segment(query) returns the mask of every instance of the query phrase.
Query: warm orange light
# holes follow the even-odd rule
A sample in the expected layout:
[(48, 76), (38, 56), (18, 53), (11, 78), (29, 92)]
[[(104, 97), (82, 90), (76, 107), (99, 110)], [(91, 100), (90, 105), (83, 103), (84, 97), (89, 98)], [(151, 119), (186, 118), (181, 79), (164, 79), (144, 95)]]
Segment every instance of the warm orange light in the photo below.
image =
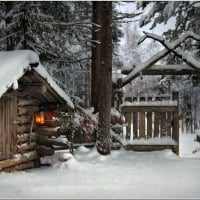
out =
[(35, 123), (38, 124), (44, 124), (45, 123), (44, 116), (44, 112), (40, 112), (36, 114), (35, 119)]

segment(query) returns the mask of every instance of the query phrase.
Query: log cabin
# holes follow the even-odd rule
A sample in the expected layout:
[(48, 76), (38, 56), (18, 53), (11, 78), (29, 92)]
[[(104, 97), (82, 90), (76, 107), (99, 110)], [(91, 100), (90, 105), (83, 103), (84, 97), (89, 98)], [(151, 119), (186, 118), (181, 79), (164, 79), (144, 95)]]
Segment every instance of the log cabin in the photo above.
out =
[(73, 112), (74, 106), (68, 95), (58, 86), (42, 65), (37, 54), (30, 50), (18, 50), (16, 51), (6, 51), (0, 52), (0, 171), (8, 171), (28, 169), (36, 167), (40, 165), (40, 157), (48, 154), (50, 155), (54, 153), (53, 149), (41, 142), (53, 132), (55, 134), (59, 127), (55, 119), (56, 111), (58, 105), (65, 105), (66, 109)]

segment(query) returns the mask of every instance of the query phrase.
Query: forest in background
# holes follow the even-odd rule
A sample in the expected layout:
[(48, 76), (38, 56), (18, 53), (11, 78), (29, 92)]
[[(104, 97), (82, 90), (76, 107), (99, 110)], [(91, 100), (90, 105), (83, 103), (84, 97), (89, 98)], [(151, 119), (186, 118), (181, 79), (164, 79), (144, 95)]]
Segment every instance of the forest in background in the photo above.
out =
[[(60, 86), (74, 99), (74, 102), (83, 104), (90, 107), (91, 77), (91, 52), (92, 46), (98, 41), (93, 41), (92, 32), (94, 25), (98, 31), (98, 24), (92, 23), (92, 2), (88, 1), (81, 2), (65, 1), (24, 1), (16, 2), (10, 1), (0, 2), (0, 50), (30, 49), (38, 53), (42, 63)], [(129, 25), (138, 22), (141, 27), (150, 23), (155, 30), (157, 24), (162, 23), (166, 23), (172, 17), (176, 19), (175, 27), (163, 33), (163, 37), (169, 41), (173, 41), (186, 31), (191, 31), (199, 35), (200, 17), (199, 3), (187, 1), (185, 2), (172, 2), (168, 1), (160, 2), (156, 2), (141, 1), (135, 3), (137, 9), (130, 13), (124, 13), (117, 10), (117, 5), (125, 2), (113, 2), (113, 21), (112, 28), (113, 50), (113, 71), (120, 70), (144, 62), (147, 52), (151, 57), (160, 47), (152, 41), (148, 46), (142, 48), (142, 43), (138, 46), (137, 42), (142, 36), (138, 30)], [(199, 128), (200, 122), (200, 116), (198, 111), (200, 106), (199, 84), (200, 78), (198, 75), (188, 75), (180, 76), (174, 75), (152, 76), (141, 76), (126, 84), (126, 90), (128, 94), (137, 95), (166, 95), (175, 90), (179, 91), (180, 95), (180, 118), (184, 120), (184, 124), (188, 124), (188, 130), (193, 132), (195, 128)], [(200, 43), (191, 39), (187, 39), (180, 47), (186, 51), (198, 61), (200, 53), (199, 49)], [(159, 62), (163, 64), (180, 64), (184, 62), (181, 58), (177, 58), (172, 54), (170, 54)], [(127, 38), (122, 47), (120, 42), (122, 38)], [(144, 12), (148, 7), (148, 12)]]

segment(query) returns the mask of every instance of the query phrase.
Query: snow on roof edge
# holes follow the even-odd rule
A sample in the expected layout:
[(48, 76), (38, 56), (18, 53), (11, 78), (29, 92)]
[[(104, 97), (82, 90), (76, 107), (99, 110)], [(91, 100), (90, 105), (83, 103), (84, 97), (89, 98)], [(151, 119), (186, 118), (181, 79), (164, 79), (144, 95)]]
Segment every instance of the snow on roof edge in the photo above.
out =
[(31, 70), (31, 64), (39, 63), (38, 67), (33, 68), (40, 76), (44, 78), (47, 82), (63, 100), (65, 100), (68, 106), (74, 109), (74, 105), (69, 97), (64, 90), (60, 88), (57, 84), (52, 78), (47, 71), (40, 62), (39, 57), (34, 51), (28, 50), (15, 50), (13, 51), (0, 51), (0, 72), (1, 70), (0, 77), (0, 98), (9, 88), (13, 88), (15, 91), (18, 87), (18, 81), (27, 71)]

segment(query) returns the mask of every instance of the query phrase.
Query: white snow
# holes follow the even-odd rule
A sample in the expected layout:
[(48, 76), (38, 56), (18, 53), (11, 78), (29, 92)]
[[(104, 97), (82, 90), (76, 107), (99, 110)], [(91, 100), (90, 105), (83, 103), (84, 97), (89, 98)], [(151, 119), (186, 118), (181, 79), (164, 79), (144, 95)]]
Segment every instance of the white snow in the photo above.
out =
[(170, 137), (162, 137), (164, 138), (154, 137), (156, 138), (152, 138), (146, 139), (145, 138), (139, 139), (135, 139), (129, 142), (130, 141), (124, 140), (123, 143), (125, 145), (129, 144), (142, 145), (176, 145), (176, 142)]
[(39, 64), (36, 68), (33, 68), (40, 76), (47, 80), (47, 83), (56, 91), (59, 96), (65, 100), (68, 105), (72, 108), (74, 108), (74, 106), (68, 95), (56, 84), (46, 70), (42, 65), (39, 60), (39, 56), (34, 52), (30, 50), (17, 50), (13, 51), (1, 51), (0, 54), (0, 72), (1, 70), (0, 77), (0, 98), (9, 88), (13, 88), (14, 90), (18, 89), (18, 80), (24, 75), (26, 71), (31, 70), (30, 64), (36, 63), (40, 63)]
[(42, 160), (43, 163), (51, 163), (52, 166), (18, 172), (8, 173), (0, 172), (0, 198), (18, 199), (41, 198), (53, 199), (57, 198), (72, 199), (106, 199), (110, 198), (115, 199), (121, 199), (166, 198), (181, 198), (188, 199), (200, 197), (200, 172), (199, 168), (200, 164), (200, 152), (195, 153), (191, 153), (196, 147), (200, 147), (199, 143), (194, 142), (195, 134), (184, 134), (180, 134), (180, 158), (170, 150), (157, 151), (151, 152), (139, 152), (120, 150), (113, 150), (111, 155), (105, 156), (99, 155), (94, 147), (90, 149), (82, 146), (75, 150), (74, 156), (67, 151), (58, 151), (54, 156), (48, 157), (44, 157)]
[[(162, 37), (156, 34), (145, 32), (144, 31), (145, 36), (140, 40), (140, 43), (144, 41), (145, 39), (150, 38), (165, 44), (165, 48), (156, 53), (156, 54), (148, 59), (144, 62), (136, 66), (135, 67), (126, 77), (122, 79), (122, 82), (125, 83), (131, 80), (132, 80), (139, 75), (142, 71), (148, 67), (152, 66), (154, 64), (159, 60), (168, 54), (172, 49), (176, 49), (176, 54), (182, 57), (184, 61), (185, 62), (190, 66), (194, 68), (199, 69), (200, 67), (200, 62), (196, 60), (191, 56), (187, 53), (186, 53), (181, 50), (176, 48), (188, 38), (195, 38), (195, 40), (199, 40), (200, 38), (199, 36), (190, 31), (187, 32), (184, 32), (179, 38), (172, 42), (171, 43), (166, 40)], [(169, 70), (171, 67), (172, 66), (169, 66)], [(167, 69), (166, 66), (165, 69)], [(177, 69), (180, 70), (180, 69), (181, 68)]]
[(175, 99), (174, 101), (168, 100), (164, 100), (162, 101), (136, 101), (132, 102), (126, 101), (120, 105), (120, 108), (124, 106), (131, 106), (129, 107), (134, 106), (177, 106), (177, 102)]

